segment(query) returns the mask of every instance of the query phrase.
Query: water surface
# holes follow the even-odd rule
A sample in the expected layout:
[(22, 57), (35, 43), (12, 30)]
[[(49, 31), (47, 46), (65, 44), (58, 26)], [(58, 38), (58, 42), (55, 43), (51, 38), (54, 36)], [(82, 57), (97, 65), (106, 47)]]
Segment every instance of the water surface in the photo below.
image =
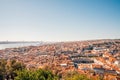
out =
[(7, 43), (0, 44), (0, 49), (11, 48), (23, 47), (28, 46), (38, 46), (43, 44), (39, 42), (29, 42), (31, 43), (25, 42), (27, 43), (23, 42), (25, 43), (11, 43), (5, 44)]

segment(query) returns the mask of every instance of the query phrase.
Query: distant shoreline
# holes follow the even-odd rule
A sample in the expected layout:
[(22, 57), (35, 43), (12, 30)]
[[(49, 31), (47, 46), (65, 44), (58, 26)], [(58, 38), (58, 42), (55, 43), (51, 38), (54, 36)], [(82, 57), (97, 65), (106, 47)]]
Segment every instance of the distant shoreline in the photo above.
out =
[(82, 40), (76, 40), (70, 41), (72, 40), (68, 41), (70, 40), (66, 41), (0, 41), (0, 44), (10, 44), (23, 43), (53, 43), (66, 42), (73, 42), (86, 41), (92, 41), (105, 40), (120, 40), (120, 37), (119, 39), (117, 38), (115, 39), (94, 39)]
[(47, 44), (44, 42), (0, 42), (0, 50), (8, 48), (16, 48), (20, 47), (33, 46), (37, 46)]
[(43, 43), (39, 41), (0, 41), (0, 44), (12, 44), (25, 43)]

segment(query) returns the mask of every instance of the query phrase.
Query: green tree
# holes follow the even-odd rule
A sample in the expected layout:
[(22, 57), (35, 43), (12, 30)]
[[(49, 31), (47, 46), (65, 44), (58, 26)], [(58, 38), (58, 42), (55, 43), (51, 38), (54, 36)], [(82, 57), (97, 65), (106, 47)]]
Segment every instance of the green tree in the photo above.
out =
[(71, 72), (67, 72), (63, 78), (63, 79), (68, 80), (92, 80), (90, 79), (85, 75), (81, 74), (80, 74), (77, 72), (73, 71)]
[(23, 70), (25, 67), (25, 65), (20, 62), (18, 62), (15, 60), (11, 60), (7, 62), (6, 69), (6, 75), (11, 76), (12, 79), (15, 79), (13, 78), (17, 75), (16, 72), (18, 70)]
[(17, 71), (17, 75), (19, 75), (14, 79), (17, 80), (58, 80), (57, 76), (52, 73), (53, 72), (46, 70), (48, 71), (41, 69), (33, 71), (31, 70), (32, 71), (26, 70), (21, 70), (23, 71), (19, 70), (21, 71)]
[(5, 73), (6, 75), (6, 71), (5, 67), (7, 63), (7, 61), (3, 59), (0, 59), (0, 80), (3, 80), (4, 78)]
[[(16, 70), (21, 70), (25, 68), (25, 65), (20, 62), (18, 62), (15, 60), (10, 60), (0, 59), (0, 80), (4, 80), (6, 77), (6, 79), (10, 79), (11, 76), (11, 80), (12, 78), (13, 80), (16, 75)], [(10, 77), (9, 78), (9, 76), (10, 76)]]
[(26, 70), (21, 70), (23, 71), (17, 71), (17, 77), (15, 77), (15, 80), (33, 80), (34, 76), (33, 77), (34, 72)]

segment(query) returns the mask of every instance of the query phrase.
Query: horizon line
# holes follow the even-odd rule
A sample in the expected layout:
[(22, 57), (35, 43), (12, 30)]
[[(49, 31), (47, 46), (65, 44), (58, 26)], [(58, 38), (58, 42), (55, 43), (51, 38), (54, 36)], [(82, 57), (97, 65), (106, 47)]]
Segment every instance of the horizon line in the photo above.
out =
[(0, 40), (0, 42), (72, 42), (81, 41), (85, 41), (98, 40), (117, 40), (118, 39), (119, 41), (120, 38), (103, 38), (99, 39), (90, 39), (78, 40), (61, 40), (57, 41), (51, 40)]

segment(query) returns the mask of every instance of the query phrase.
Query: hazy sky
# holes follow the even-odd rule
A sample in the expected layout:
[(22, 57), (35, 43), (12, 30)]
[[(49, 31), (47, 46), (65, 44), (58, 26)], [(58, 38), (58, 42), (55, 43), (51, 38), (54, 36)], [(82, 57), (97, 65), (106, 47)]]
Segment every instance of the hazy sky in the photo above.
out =
[(102, 39), (115, 38), (120, 38), (120, 0), (0, 0), (0, 41), (7, 40), (11, 40), (15, 41), (20, 40), (32, 41), (30, 40), (37, 41), (64, 41), (82, 40), (91, 39), (99, 39), (104, 38)]

